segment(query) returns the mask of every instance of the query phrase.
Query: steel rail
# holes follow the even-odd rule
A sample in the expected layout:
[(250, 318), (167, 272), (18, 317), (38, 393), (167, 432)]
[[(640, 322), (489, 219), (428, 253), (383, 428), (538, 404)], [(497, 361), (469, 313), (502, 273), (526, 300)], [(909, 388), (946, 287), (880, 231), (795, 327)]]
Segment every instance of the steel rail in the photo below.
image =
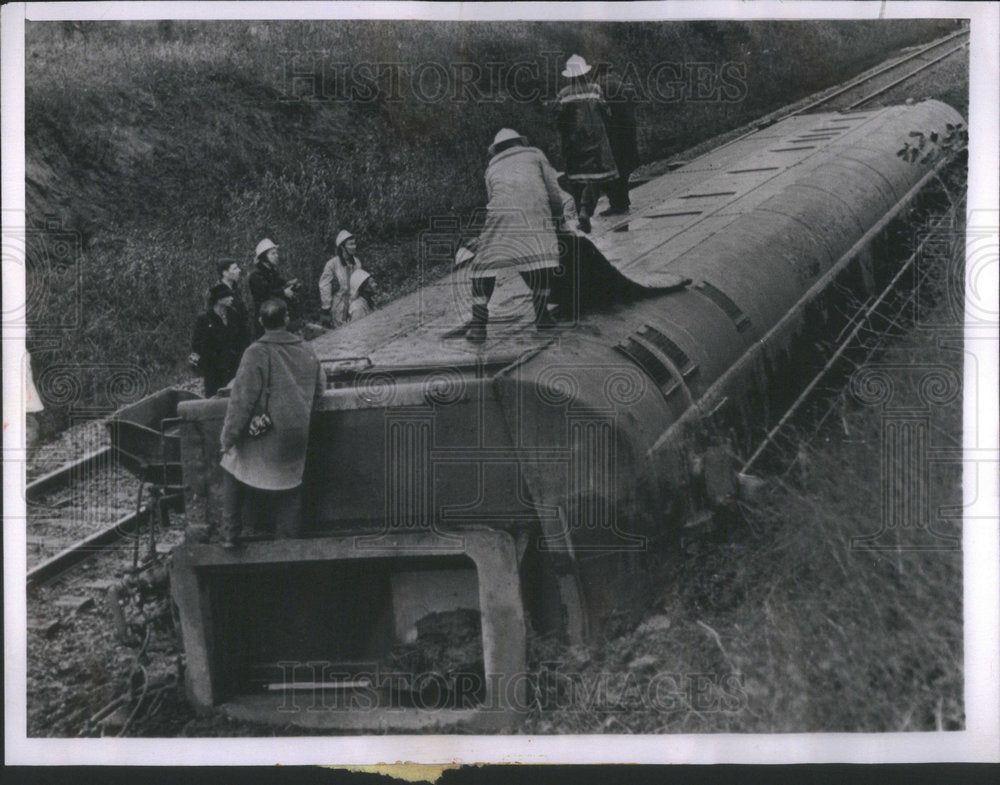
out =
[(917, 68), (905, 75), (863, 98), (849, 105), (847, 109), (854, 109), (863, 104), (895, 87), (901, 83), (941, 61), (953, 54), (968, 47), (970, 43), (967, 41)]
[(33, 501), (56, 488), (62, 487), (72, 481), (75, 476), (99, 464), (112, 453), (112, 448), (109, 446), (89, 453), (77, 460), (45, 474), (25, 486), (25, 501)]
[[(822, 97), (797, 110), (794, 114), (800, 114), (829, 102), (844, 93), (861, 85), (886, 72), (891, 70), (944, 44), (961, 35), (969, 35), (969, 30), (963, 29), (949, 35), (932, 43), (909, 55), (890, 63), (885, 64), (873, 72), (863, 74), (830, 94)], [(957, 50), (951, 50), (949, 54)], [(964, 46), (969, 43), (965, 42)]]
[[(48, 583), (97, 553), (105, 551), (111, 546), (122, 540), (140, 537), (145, 526), (155, 524), (150, 518), (155, 505), (146, 504), (136, 512), (127, 514), (108, 526), (73, 544), (27, 571), (26, 582), (29, 588)], [(159, 497), (158, 501), (161, 519), (166, 509), (180, 510), (180, 494), (171, 494)]]
[[(784, 112), (780, 109), (772, 113), (743, 126), (746, 130), (729, 140), (721, 143), (687, 161), (682, 159), (668, 165), (668, 171), (696, 161), (708, 155), (743, 140), (761, 130), (790, 117), (795, 117), (824, 104), (844, 93), (870, 81), (880, 74), (946, 43), (957, 36), (970, 34), (968, 30), (959, 30), (926, 46), (903, 59), (887, 64), (875, 72), (863, 74), (831, 94), (818, 99), (792, 111)], [(664, 175), (660, 174), (653, 177), (640, 178), (629, 183), (629, 190)], [(903, 80), (910, 78), (916, 71), (905, 76)], [(685, 154), (680, 152), (674, 160)]]
[(108, 547), (134, 533), (136, 537), (148, 518), (152, 508), (146, 506), (119, 519), (109, 526), (72, 545), (27, 571), (26, 581), (29, 588), (49, 582), (96, 553), (107, 549)]

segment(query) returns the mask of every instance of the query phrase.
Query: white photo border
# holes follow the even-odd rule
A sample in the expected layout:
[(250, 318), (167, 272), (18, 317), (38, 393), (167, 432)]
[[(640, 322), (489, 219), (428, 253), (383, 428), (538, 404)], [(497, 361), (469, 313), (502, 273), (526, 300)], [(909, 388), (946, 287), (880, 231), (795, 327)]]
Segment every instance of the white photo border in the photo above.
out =
[[(1000, 757), (1000, 600), (997, 472), (980, 472), (978, 487), (964, 482), (968, 522), (964, 529), (964, 667), (966, 731), (929, 733), (710, 734), (639, 736), (390, 736), (286, 738), (117, 739), (43, 739), (26, 737), (26, 625), (23, 440), (23, 335), (3, 335), (4, 450), (5, 743), (7, 764), (87, 765), (96, 764), (222, 765), (357, 764), (399, 761), (426, 763), (756, 763), (997, 761)], [(24, 215), (24, 20), (225, 19), (268, 19), (560, 20), (603, 21), (610, 6), (605, 3), (543, 3), (298, 2), (112, 2), (104, 3), (14, 3), (2, 6), (3, 216)], [(615, 21), (705, 19), (707, 7), (716, 19), (814, 19), (965, 18), (971, 19), (969, 211), (972, 216), (1000, 216), (998, 176), (1000, 66), (997, 59), (1000, 7), (995, 3), (931, 2), (641, 2), (615, 5)], [(997, 456), (997, 335), (968, 335), (967, 353), (967, 375), (976, 363), (981, 396), (965, 395), (965, 420), (980, 422), (979, 434), (964, 433), (964, 448)], [(24, 302), (24, 269), (4, 262), (3, 313)], [(996, 268), (991, 273), (996, 298)]]

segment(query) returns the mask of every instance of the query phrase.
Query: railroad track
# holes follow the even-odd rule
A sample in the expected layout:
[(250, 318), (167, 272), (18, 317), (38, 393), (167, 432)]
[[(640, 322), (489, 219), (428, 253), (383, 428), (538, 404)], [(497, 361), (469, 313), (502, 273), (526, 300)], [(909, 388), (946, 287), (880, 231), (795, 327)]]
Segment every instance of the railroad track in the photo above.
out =
[[(963, 29), (944, 37), (898, 59), (876, 68), (801, 107), (793, 114), (805, 114), (819, 107), (849, 111), (857, 109), (928, 69), (945, 59), (969, 47), (970, 33), (968, 29)], [(872, 82), (878, 83), (877, 89), (871, 90)], [(859, 88), (865, 88), (858, 96)]]
[[(717, 139), (717, 143), (682, 162), (693, 160), (711, 151), (726, 147), (785, 118), (808, 113), (822, 107), (850, 110), (857, 108), (898, 86), (969, 46), (969, 30), (962, 29), (865, 73), (833, 90), (773, 113)], [(67, 545), (27, 570), (28, 587), (44, 585), (63, 575), (96, 554), (127, 541), (131, 543), (135, 554), (144, 529), (149, 532), (150, 554), (155, 551), (154, 530), (149, 517), (158, 503), (165, 512), (176, 505), (177, 497), (163, 497), (160, 501), (131, 511), (104, 525), (96, 527), (82, 539)], [(29, 504), (43, 504), (45, 499), (59, 493), (78, 479), (90, 476), (104, 463), (111, 461), (111, 448), (103, 448), (39, 478), (26, 486), (26, 498)], [(806, 398), (815, 391), (816, 386), (857, 335), (856, 329), (848, 337), (817, 377), (812, 380), (800, 397), (744, 465), (743, 472), (748, 471), (767, 447), (772, 443)], [(902, 277), (898, 275), (877, 300), (876, 306), (880, 305)], [(874, 312), (874, 308), (859, 316), (858, 325), (865, 324)], [(30, 547), (33, 538), (44, 542), (53, 539), (28, 533)], [(646, 180), (633, 179), (632, 187)], [(877, 82), (877, 89), (871, 90), (872, 82)], [(684, 158), (689, 154), (681, 154), (676, 160)], [(911, 258), (903, 270), (910, 267)], [(29, 527), (34, 516), (29, 516)]]
[(90, 473), (108, 463), (112, 460), (112, 447), (105, 447), (88, 453), (79, 459), (47, 473), (27, 484), (25, 490), (25, 499), (29, 502), (37, 501), (47, 494), (71, 484), (76, 478)]
[[(37, 587), (51, 582), (94, 555), (119, 546), (137, 562), (139, 546), (150, 542), (147, 552), (155, 552), (154, 533), (149, 526), (156, 520), (165, 521), (170, 509), (178, 507), (176, 497), (166, 496), (151, 504), (140, 505), (140, 483), (117, 464), (111, 446), (88, 453), (79, 459), (42, 476), (26, 485), (25, 495), (29, 513), (26, 536), (29, 568), (26, 573), (27, 587)], [(151, 516), (157, 502), (161, 506), (152, 522)]]
[[(680, 167), (714, 151), (730, 146), (769, 126), (787, 118), (809, 113), (821, 107), (831, 110), (849, 111), (857, 108), (924, 72), (934, 65), (969, 47), (970, 32), (966, 27), (921, 47), (890, 62), (880, 65), (837, 87), (825, 90), (782, 108), (688, 150), (667, 159), (666, 171)], [(631, 179), (630, 188), (639, 186), (661, 174)], [(878, 81), (877, 89), (864, 92), (865, 86)], [(928, 61), (913, 63), (921, 58), (932, 58)]]
[(116, 465), (111, 449), (101, 449), (90, 453), (31, 482), (24, 488), (28, 515), (26, 535), (28, 568), (33, 569), (41, 562), (87, 538), (97, 529), (104, 527), (130, 506), (123, 497), (128, 494), (134, 497), (132, 480)]

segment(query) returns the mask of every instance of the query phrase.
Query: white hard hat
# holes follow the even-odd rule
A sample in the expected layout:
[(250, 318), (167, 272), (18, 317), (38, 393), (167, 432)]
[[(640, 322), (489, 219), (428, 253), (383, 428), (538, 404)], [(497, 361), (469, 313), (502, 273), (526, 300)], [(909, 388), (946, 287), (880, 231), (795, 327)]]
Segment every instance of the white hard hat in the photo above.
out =
[(589, 72), (592, 68), (585, 60), (582, 56), (577, 55), (573, 55), (567, 60), (565, 69), (562, 73), (562, 76), (569, 78), (581, 76)]
[(488, 148), (488, 152), (491, 156), (495, 154), (497, 146), (507, 141), (518, 139), (524, 145), (528, 144), (528, 139), (512, 129), (508, 128), (503, 128), (495, 136), (492, 143)]
[(272, 240), (265, 238), (257, 244), (255, 251), (255, 258), (259, 258), (264, 253), (272, 249), (279, 248)]
[(341, 246), (343, 242), (354, 237), (352, 233), (347, 230), (341, 230), (337, 235), (335, 244), (338, 249)]

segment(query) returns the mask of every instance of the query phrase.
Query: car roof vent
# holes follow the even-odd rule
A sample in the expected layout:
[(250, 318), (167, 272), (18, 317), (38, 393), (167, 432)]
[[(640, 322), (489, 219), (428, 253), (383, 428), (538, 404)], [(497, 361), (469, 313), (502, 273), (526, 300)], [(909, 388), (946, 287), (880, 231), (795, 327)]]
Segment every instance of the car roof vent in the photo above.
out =
[(697, 371), (697, 367), (688, 356), (675, 342), (655, 328), (650, 325), (645, 325), (636, 335), (661, 351), (673, 363), (684, 378), (688, 378)]
[(744, 332), (752, 325), (749, 318), (730, 297), (707, 281), (702, 281), (694, 288), (718, 306), (733, 322), (738, 332)]
[(698, 367), (678, 345), (654, 327), (647, 325), (615, 346), (616, 351), (626, 356), (643, 369), (654, 382), (663, 395), (667, 397), (680, 388), (682, 381), (697, 372)]

